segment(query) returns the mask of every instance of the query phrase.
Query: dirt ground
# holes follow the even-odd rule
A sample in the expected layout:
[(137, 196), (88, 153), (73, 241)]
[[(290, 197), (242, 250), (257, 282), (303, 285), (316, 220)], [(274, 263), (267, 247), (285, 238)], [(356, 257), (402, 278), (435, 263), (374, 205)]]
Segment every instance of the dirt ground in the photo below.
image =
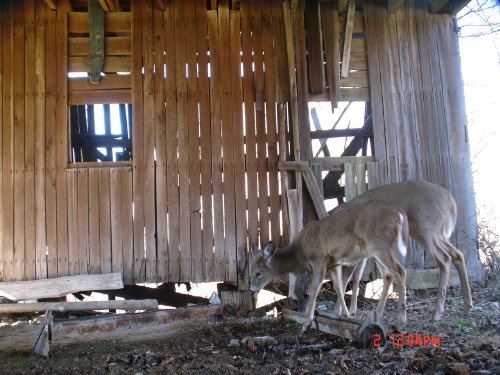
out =
[[(390, 336), (387, 346), (373, 349), (358, 349), (347, 340), (310, 329), (303, 336), (298, 336), (299, 327), (296, 323), (282, 319), (279, 314), (262, 318), (239, 318), (226, 314), (220, 323), (213, 324), (203, 323), (194, 324), (173, 335), (168, 332), (145, 336), (131, 335), (124, 339), (63, 346), (53, 342), (48, 360), (27, 350), (9, 350), (0, 352), (0, 374), (223, 374), (500, 374), (500, 294), (498, 288), (484, 288), (473, 286), (474, 307), (468, 320), (462, 317), (462, 302), (459, 288), (449, 288), (445, 314), (440, 322), (430, 322), (435, 295), (431, 292), (420, 293), (410, 292), (408, 298), (408, 323), (402, 336), (395, 336), (394, 345)], [(417, 334), (439, 338), (440, 347), (420, 346), (410, 340), (417, 338)], [(396, 302), (390, 299), (384, 318), (389, 327), (396, 317)], [(15, 329), (14, 317), (0, 317), (1, 329)], [(366, 300), (358, 304), (365, 313), (375, 306), (373, 301)], [(269, 337), (262, 345), (252, 339), (265, 336)], [(322, 293), (323, 298), (331, 298), (328, 290)]]

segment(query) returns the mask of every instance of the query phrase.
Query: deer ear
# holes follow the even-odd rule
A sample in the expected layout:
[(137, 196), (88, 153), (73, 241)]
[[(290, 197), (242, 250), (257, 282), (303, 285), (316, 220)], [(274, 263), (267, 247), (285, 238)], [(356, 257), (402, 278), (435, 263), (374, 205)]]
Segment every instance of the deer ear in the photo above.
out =
[(251, 246), (251, 252), (252, 256), (256, 256), (260, 253), (260, 249), (253, 244)]
[(271, 258), (274, 254), (275, 252), (274, 243), (271, 241), (264, 246), (263, 251), (265, 258), (267, 259)]

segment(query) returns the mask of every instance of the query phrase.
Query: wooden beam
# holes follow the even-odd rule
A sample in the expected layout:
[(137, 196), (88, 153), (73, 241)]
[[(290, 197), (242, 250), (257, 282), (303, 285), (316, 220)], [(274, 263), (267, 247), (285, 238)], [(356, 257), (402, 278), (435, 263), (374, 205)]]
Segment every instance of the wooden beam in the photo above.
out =
[(429, 6), (430, 8), (431, 13), (438, 13), (448, 4), (448, 0), (433, 0), (435, 1), (431, 1)]
[(222, 314), (223, 310), (223, 304), (196, 306), (167, 310), (162, 310), (151, 312), (104, 315), (92, 318), (65, 320), (67, 321), (54, 322), (53, 331), (53, 339), (59, 341), (60, 339), (71, 338), (75, 340), (88, 340), (90, 336), (95, 336), (106, 337), (111, 334), (129, 332), (136, 332), (137, 329), (159, 327), (183, 320), (205, 319)]
[(49, 310), (63, 312), (87, 311), (98, 310), (119, 309), (128, 311), (141, 310), (158, 310), (158, 301), (153, 299), (145, 299), (143, 300), (119, 300), (97, 301), (65, 302), (51, 302), (29, 303), (0, 304), (0, 314), (31, 313)]
[(324, 198), (318, 185), (315, 177), (310, 167), (307, 171), (303, 171), (302, 174), (303, 176), (314, 206), (317, 215), (319, 219), (325, 218), (328, 214), (325, 208), (324, 202)]
[(26, 300), (61, 297), (71, 293), (82, 291), (107, 290), (119, 289), (123, 288), (123, 283), (121, 273), (110, 273), (112, 274), (90, 275), (82, 275), (29, 281), (7, 282), (0, 283), (0, 295), (5, 297), (12, 301)]
[[(89, 43), (89, 53), (88, 57), (89, 65), (89, 78), (91, 83), (98, 84), (101, 78), (101, 73), (103, 69), (104, 61), (104, 14), (103, 7), (100, 6), (98, 0), (89, 0), (88, 7), (89, 7), (88, 12), (89, 32), (90, 36)], [(101, 3), (106, 1), (104, 0), (100, 0)]]
[[(311, 131), (311, 139), (318, 139), (321, 141), (328, 139), (326, 138), (348, 137), (352, 137), (356, 135), (361, 129), (359, 128), (355, 128), (357, 129), (339, 129), (321, 130)], [(325, 156), (331, 156), (329, 154), (327, 155), (325, 151)], [(327, 151), (328, 149), (324, 150)]]
[(56, 10), (57, 6), (57, 0), (44, 0), (48, 7), (52, 10)]
[(121, 10), (120, 4), (119, 0), (99, 0), (99, 2), (102, 8), (105, 12), (116, 12)]
[(305, 171), (309, 169), (310, 166), (308, 161), (280, 161), (278, 164), (278, 170), (282, 170)]
[(344, 78), (348, 77), (349, 69), (350, 55), (351, 49), (352, 39), (354, 20), (355, 4), (355, 0), (349, 0), (347, 15), (346, 26), (344, 38), (344, 46), (342, 60), (341, 77)]

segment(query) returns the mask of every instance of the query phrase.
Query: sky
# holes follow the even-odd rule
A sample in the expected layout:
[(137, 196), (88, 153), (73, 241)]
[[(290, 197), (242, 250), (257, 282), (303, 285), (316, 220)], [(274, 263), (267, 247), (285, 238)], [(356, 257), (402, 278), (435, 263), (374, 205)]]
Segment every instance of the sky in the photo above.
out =
[[(500, 6), (492, 7), (492, 2), (487, 3), (485, 8), (491, 8), (479, 13), (470, 12), (470, 8), (478, 9), (478, 0), (472, 0), (469, 5), (458, 14), (457, 23), (460, 29), (459, 38), (468, 125), (476, 203), (479, 210), (480, 219), (485, 218), (496, 228), (496, 233), (500, 235), (500, 158), (499, 154), (500, 142), (500, 30)], [(496, 33), (494, 27), (483, 26), (489, 23), (496, 24)], [(472, 36), (476, 34), (484, 34), (480, 36)]]

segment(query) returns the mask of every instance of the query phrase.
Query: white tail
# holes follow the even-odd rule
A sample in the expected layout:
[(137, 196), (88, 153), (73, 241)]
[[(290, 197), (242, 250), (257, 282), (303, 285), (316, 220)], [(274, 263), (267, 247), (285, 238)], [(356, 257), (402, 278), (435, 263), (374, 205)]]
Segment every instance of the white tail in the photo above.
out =
[[(436, 307), (433, 316), (433, 320), (439, 320), (444, 311), (444, 306), (451, 262), (455, 265), (460, 278), (462, 294), (464, 302), (464, 311), (467, 316), (472, 307), (472, 302), (469, 284), (463, 254), (450, 243), (449, 239), (454, 229), (456, 221), (456, 204), (450, 192), (441, 186), (423, 181), (410, 181), (386, 185), (367, 191), (347, 203), (336, 208), (332, 215), (354, 205), (362, 205), (371, 200), (379, 200), (394, 204), (403, 209), (408, 217), (410, 236), (423, 245), (427, 251), (435, 257), (440, 271), (440, 280)], [(299, 310), (304, 311), (307, 301), (307, 289), (312, 275), (304, 274), (297, 274), (297, 280), (295, 286), (295, 293), (298, 300)], [(354, 271), (344, 270), (344, 281), (349, 280), (352, 273), (353, 283), (353, 296), (351, 303), (350, 312), (355, 313), (357, 309), (356, 298), (360, 279), (365, 265), (361, 263)]]
[[(280, 274), (295, 272), (311, 272), (312, 277), (308, 289), (310, 297), (307, 304), (306, 317), (302, 330), (306, 330), (312, 322), (316, 297), (327, 270), (336, 276), (336, 282), (343, 302), (344, 282), (339, 272), (341, 266), (355, 265), (369, 257), (375, 257), (382, 266), (384, 277), (384, 290), (377, 306), (378, 313), (382, 316), (390, 285), (394, 281), (398, 288), (399, 297), (398, 304), (398, 318), (397, 327), (401, 328), (406, 321), (405, 300), (406, 274), (404, 267), (396, 259), (402, 243), (405, 248), (408, 237), (408, 225), (406, 214), (398, 207), (381, 201), (368, 201), (363, 205), (354, 205), (343, 210), (337, 214), (329, 216), (319, 221), (308, 223), (289, 245), (276, 251), (270, 242), (262, 250), (252, 247), (254, 257), (250, 267), (251, 291), (257, 292)], [(348, 314), (344, 301), (342, 309)]]

